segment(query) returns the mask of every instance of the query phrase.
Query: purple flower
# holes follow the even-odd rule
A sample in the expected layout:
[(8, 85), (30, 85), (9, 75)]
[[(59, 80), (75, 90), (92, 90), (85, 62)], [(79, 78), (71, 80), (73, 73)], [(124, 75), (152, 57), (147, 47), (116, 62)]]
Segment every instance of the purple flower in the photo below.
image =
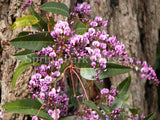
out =
[[(55, 119), (56, 117), (57, 114), (57, 119), (59, 119), (60, 115), (60, 110), (58, 108), (56, 111), (54, 110), (51, 116), (51, 117)], [(57, 113), (54, 112), (58, 111), (57, 112)]]
[(100, 43), (98, 41), (94, 41), (93, 43), (92, 41), (92, 45), (96, 47), (99, 47)]
[(114, 97), (111, 95), (109, 95), (108, 98), (109, 101), (114, 101)]
[(95, 29), (94, 28), (90, 28), (89, 27), (88, 32), (90, 35), (91, 36), (93, 36), (95, 33)]
[(58, 71), (54, 71), (56, 72), (52, 73), (53, 76), (58, 77), (60, 76), (60, 72)]
[(102, 22), (102, 18), (98, 16), (96, 16), (95, 19), (96, 22)]
[(108, 94), (109, 93), (109, 89), (105, 88), (104, 87), (101, 91), (101, 94)]
[(90, 21), (90, 26), (94, 28), (94, 27), (98, 26), (98, 23), (96, 21), (92, 21), (91, 23)]
[(143, 79), (147, 77), (146, 76), (145, 74), (141, 74), (141, 78)]
[(108, 21), (103, 21), (102, 24), (102, 26), (106, 27), (108, 23)]
[(91, 64), (94, 68), (96, 66), (96, 62), (92, 62)]
[(33, 116), (32, 119), (33, 120), (38, 120), (38, 117), (37, 116)]
[(107, 62), (105, 58), (100, 58), (99, 60), (99, 64), (106, 64)]
[(91, 56), (90, 59), (92, 61), (96, 61), (97, 60), (96, 56)]

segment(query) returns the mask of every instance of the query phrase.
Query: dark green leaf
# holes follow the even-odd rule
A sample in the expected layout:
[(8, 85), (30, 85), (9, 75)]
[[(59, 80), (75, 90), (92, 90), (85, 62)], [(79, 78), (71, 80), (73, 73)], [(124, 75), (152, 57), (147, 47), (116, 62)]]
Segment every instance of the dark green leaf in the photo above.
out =
[(124, 112), (123, 114), (121, 111), (120, 116), (118, 119), (119, 120), (124, 120)]
[(82, 119), (77, 119), (78, 118), (75, 116), (70, 116), (62, 118), (58, 119), (60, 120), (74, 120), (75, 117), (76, 119), (76, 120), (80, 120)]
[(110, 114), (112, 111), (110, 107), (109, 109), (109, 107), (102, 104), (99, 104), (100, 108), (107, 114)]
[(18, 100), (16, 100), (5, 104), (1, 107), (4, 109), (12, 110), (25, 109), (39, 109), (42, 105), (38, 100), (30, 99), (26, 98), (28, 99)]
[(118, 108), (120, 108), (122, 105), (122, 100), (119, 98), (118, 98), (114, 100), (112, 105), (111, 106), (113, 109)]
[(127, 108), (131, 108), (127, 103), (123, 103), (122, 106), (122, 108), (126, 109)]
[(98, 84), (97, 81), (94, 81), (95, 85), (101, 90), (103, 89), (103, 82), (102, 82)]
[(106, 116), (104, 115), (102, 115), (100, 116), (101, 120), (106, 120)]
[(22, 31), (24, 32), (20, 32), (18, 35), (18, 37), (20, 37), (30, 34), (28, 33), (33, 33), (30, 31)]
[(37, 30), (41, 30), (44, 29), (46, 32), (48, 30), (47, 25), (47, 24), (41, 17), (34, 9), (32, 6), (30, 7), (29, 8), (30, 14), (35, 16), (39, 21), (40, 22), (34, 25), (33, 24), (33, 29), (34, 27), (37, 28)]
[(142, 111), (138, 109), (132, 108), (129, 109), (130, 111), (133, 115), (134, 117), (136, 114), (141, 115)]
[(88, 29), (86, 25), (79, 20), (75, 23), (75, 34), (84, 34), (82, 33), (87, 32), (87, 28)]
[[(107, 71), (104, 72), (101, 68), (97, 68), (101, 71), (99, 75), (100, 79), (102, 79), (110, 77), (121, 74), (126, 73), (132, 70), (130, 67), (125, 66), (113, 63), (107, 63)], [(80, 73), (83, 78), (90, 80), (95, 80), (95, 78), (92, 78), (90, 77), (91, 75), (94, 76), (96, 75), (95, 69), (91, 68), (81, 68)]]
[(124, 80), (117, 86), (117, 90), (119, 91), (119, 96), (124, 95), (126, 94), (129, 88), (131, 81), (131, 76), (128, 77)]
[(53, 119), (48, 113), (41, 111), (39, 112), (39, 110), (37, 109), (16, 109), (14, 110), (6, 110), (3, 112), (15, 113), (20, 114), (33, 115), (33, 116), (37, 115), (38, 111), (39, 113), (38, 116), (38, 117), (42, 118), (46, 120), (53, 120)]
[(30, 26), (28, 25), (33, 25), (39, 22), (39, 21), (35, 16), (31, 15), (26, 15), (26, 16), (18, 18), (13, 24), (11, 27), (11, 30), (13, 30), (19, 27)]
[(102, 114), (94, 102), (87, 100), (89, 101), (84, 101), (85, 104), (96, 111), (98, 114), (102, 115)]
[(130, 94), (126, 94), (122, 95), (123, 94), (119, 95), (119, 98), (124, 102), (128, 101), (128, 100), (130, 96)]
[[(66, 94), (67, 94), (67, 97), (69, 97), (69, 107), (78, 107), (79, 105), (79, 104), (77, 100), (74, 96), (73, 89), (69, 89), (71, 90), (68, 90)], [(77, 92), (76, 91), (76, 96), (81, 95), (81, 93)], [(80, 101), (81, 102), (82, 102), (82, 98), (81, 97), (77, 99)]]
[(62, 3), (53, 2), (49, 2), (45, 3), (39, 8), (48, 12), (51, 12), (55, 14), (59, 14), (67, 17), (71, 16), (69, 14), (69, 9), (66, 5)]
[(40, 63), (36, 63), (29, 60), (24, 60), (26, 61), (22, 61), (19, 65), (14, 73), (12, 81), (12, 91), (15, 85), (17, 80), (22, 72), (28, 67), (32, 65), (37, 65), (35, 66), (42, 65)]
[(26, 50), (28, 49), (25, 50), (20, 52), (12, 56), (15, 58), (19, 60), (28, 60), (35, 61), (35, 63), (38, 56), (37, 53), (33, 53), (32, 50)]
[(24, 36), (15, 38), (10, 41), (9, 43), (14, 46), (21, 48), (23, 48), (31, 50), (40, 50), (44, 47), (52, 46), (54, 43), (54, 39), (51, 37), (50, 32), (44, 32), (40, 33), (29, 35)]
[(151, 114), (147, 116), (142, 120), (153, 120), (155, 115), (155, 113), (151, 113)]

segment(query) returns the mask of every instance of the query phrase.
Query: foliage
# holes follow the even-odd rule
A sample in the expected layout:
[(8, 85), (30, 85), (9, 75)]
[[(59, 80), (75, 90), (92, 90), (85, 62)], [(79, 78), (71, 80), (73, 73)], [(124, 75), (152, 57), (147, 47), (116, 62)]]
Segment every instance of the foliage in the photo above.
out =
[[(32, 115), (32, 120), (38, 120), (38, 117), (47, 120), (58, 119), (62, 120), (79, 119), (88, 120), (92, 119), (97, 120), (110, 120), (115, 119), (123, 120), (125, 117), (125, 111), (129, 109), (132, 114), (131, 119), (138, 119), (151, 120), (155, 117), (153, 113), (146, 117), (143, 114), (140, 110), (133, 108), (126, 103), (131, 95), (127, 94), (131, 81), (131, 75), (124, 80), (116, 87), (104, 88), (103, 83), (103, 79), (117, 75), (127, 73), (134, 69), (141, 72), (141, 78), (145, 78), (159, 84), (159, 82), (153, 69), (145, 62), (137, 61), (127, 57), (127, 53), (125, 50), (125, 46), (118, 41), (114, 36), (110, 37), (105, 31), (100, 31), (98, 27), (106, 27), (109, 21), (103, 21), (101, 17), (97, 16), (94, 20), (89, 19), (90, 12), (90, 7), (86, 2), (77, 5), (74, 12), (69, 13), (68, 7), (64, 3), (48, 2), (43, 4), (40, 9), (67, 17), (70, 17), (70, 23), (54, 19), (49, 18), (45, 21), (34, 9), (30, 0), (23, 6), (23, 10), (27, 5), (31, 5), (28, 7), (31, 15), (27, 15), (16, 20), (11, 27), (12, 30), (24, 26), (32, 25), (33, 31), (23, 31), (15, 38), (8, 43), (16, 47), (23, 48), (26, 49), (14, 55), (13, 57), (21, 61), (14, 74), (12, 82), (12, 90), (13, 90), (17, 80), (21, 73), (28, 67), (32, 65), (35, 67), (36, 74), (32, 75), (29, 84), (33, 99), (26, 99), (13, 101), (2, 106), (6, 110), (3, 112), (7, 112)], [(65, 91), (65, 78), (66, 74), (69, 74), (69, 79), (72, 83), (72, 89)], [(90, 91), (95, 85), (100, 91), (96, 98), (92, 99), (88, 93), (95, 91)], [(75, 78), (78, 79), (84, 93), (80, 93), (80, 91), (76, 91), (75, 84)], [(86, 15), (86, 18), (77, 18), (81, 14)], [(89, 91), (84, 87), (84, 83), (88, 85)]]

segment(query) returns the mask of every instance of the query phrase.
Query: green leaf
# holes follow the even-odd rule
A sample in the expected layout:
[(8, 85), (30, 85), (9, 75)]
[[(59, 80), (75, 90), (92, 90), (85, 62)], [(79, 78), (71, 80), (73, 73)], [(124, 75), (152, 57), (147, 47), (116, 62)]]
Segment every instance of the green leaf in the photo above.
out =
[[(126, 73), (132, 70), (130, 67), (125, 66), (113, 63), (107, 63), (107, 71), (104, 72), (103, 69), (99, 68), (96, 69), (99, 69), (101, 71), (99, 75), (100, 79), (102, 79), (110, 77), (121, 74)], [(90, 75), (95, 76), (96, 74), (95, 69), (91, 68), (81, 68), (80, 73), (81, 76), (86, 79), (91, 80), (97, 80), (94, 78), (89, 77), (92, 76)]]
[(124, 102), (128, 101), (128, 100), (130, 96), (130, 94), (126, 94), (122, 95), (119, 95), (119, 98)]
[(37, 53), (33, 53), (32, 50), (26, 50), (28, 49), (25, 50), (20, 52), (12, 56), (15, 58), (19, 60), (28, 60), (35, 61), (35, 63), (38, 56)]
[(133, 115), (134, 117), (136, 114), (141, 115), (142, 111), (138, 109), (132, 108), (129, 109), (130, 111)]
[(103, 89), (103, 82), (102, 82), (98, 84), (97, 81), (94, 81), (95, 85), (101, 90)]
[(13, 110), (22, 109), (38, 109), (43, 105), (37, 100), (32, 99), (26, 98), (28, 99), (17, 100), (7, 103), (3, 105), (2, 106), (3, 109)]
[(85, 104), (96, 111), (98, 114), (102, 115), (102, 114), (94, 102), (87, 100), (89, 101), (84, 101)]
[(124, 112), (123, 114), (121, 111), (120, 116), (118, 119), (119, 120), (124, 120)]
[(13, 30), (19, 27), (30, 26), (28, 25), (33, 25), (39, 22), (39, 21), (35, 16), (31, 15), (26, 15), (26, 16), (18, 18), (13, 24), (11, 27), (11, 30)]
[[(69, 107), (78, 107), (79, 105), (79, 104), (76, 98), (76, 97), (74, 97), (73, 89), (71, 89), (66, 92), (67, 96), (69, 99)], [(81, 97), (77, 99), (80, 101), (81, 103), (82, 101), (82, 97)], [(77, 97), (79, 95), (81, 95), (81, 93), (77, 92), (76, 92)]]
[(26, 35), (21, 37), (19, 37), (12, 39), (9, 43), (14, 46), (21, 48), (23, 48), (31, 50), (40, 50), (44, 47), (52, 46), (54, 43), (54, 39), (51, 37), (50, 32), (41, 32), (43, 33), (38, 33), (30, 35)]
[(14, 109), (16, 110), (6, 110), (3, 112), (15, 113), (20, 114), (33, 115), (33, 116), (37, 115), (38, 111), (39, 113), (38, 116), (38, 117), (42, 118), (46, 120), (53, 120), (53, 119), (48, 113), (41, 111), (39, 112), (40, 111), (37, 109), (16, 109), (18, 110)]
[(111, 106), (112, 109), (119, 108), (122, 106), (122, 100), (119, 98), (114, 100), (112, 105)]
[(12, 81), (12, 85), (11, 89), (13, 90), (13, 89), (15, 85), (17, 80), (22, 72), (28, 67), (32, 65), (37, 65), (35, 66), (42, 65), (40, 63), (36, 63), (29, 60), (24, 60), (26, 61), (22, 61), (19, 65), (14, 73)]
[(109, 107), (102, 104), (99, 104), (100, 108), (107, 114), (110, 114), (112, 111), (110, 107), (109, 109)]
[(77, 22), (76, 20), (75, 27), (75, 34), (82, 34), (87, 31), (88, 27), (87, 29), (87, 25), (86, 25), (79, 20)]
[(53, 2), (49, 2), (45, 3), (39, 8), (48, 12), (51, 12), (55, 14), (59, 14), (67, 17), (70, 17), (69, 13), (69, 9), (66, 5), (62, 3)]
[(144, 118), (143, 120), (153, 120), (155, 115), (155, 113), (151, 113), (151, 114)]
[(131, 81), (131, 76), (128, 77), (124, 80), (117, 86), (117, 90), (119, 91), (119, 96), (124, 95), (126, 94), (129, 88)]
[(77, 120), (81, 120), (79, 117), (79, 119), (75, 116), (69, 116), (67, 117), (61, 118), (58, 120), (74, 120), (75, 117), (76, 119)]
[(131, 108), (127, 103), (123, 103), (122, 106), (122, 108), (126, 109), (127, 108)]
[(42, 18), (34, 9), (32, 6), (30, 7), (29, 8), (30, 14), (35, 16), (39, 21), (40, 22), (32, 26), (34, 28), (32, 29), (40, 30), (44, 29), (46, 32), (48, 30), (47, 25), (47, 24)]
[(20, 37), (30, 34), (28, 33), (33, 33), (30, 31), (22, 31), (24, 32), (20, 32), (18, 35), (18, 37)]

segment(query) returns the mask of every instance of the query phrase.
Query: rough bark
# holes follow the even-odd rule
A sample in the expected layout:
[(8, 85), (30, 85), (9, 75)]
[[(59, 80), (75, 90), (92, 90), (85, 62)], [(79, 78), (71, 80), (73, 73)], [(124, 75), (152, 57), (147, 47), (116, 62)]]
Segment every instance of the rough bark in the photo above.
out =
[[(1, 68), (2, 76), (1, 80), (2, 92), (2, 97), (1, 102), (2, 104), (18, 99), (27, 98), (25, 97), (30, 97), (29, 92), (30, 94), (30, 90), (28, 88), (28, 82), (31, 74), (33, 70), (33, 68), (31, 67), (25, 70), (25, 71), (20, 77), (17, 82), (15, 87), (13, 91), (11, 91), (11, 83), (13, 75), (14, 72), (19, 63), (19, 61), (17, 61), (13, 58), (11, 56), (21, 49), (14, 48), (16, 47), (6, 45), (6, 46), (3, 47), (2, 56), (1, 62), (2, 62)], [(23, 2), (19, 0), (20, 1), (15, 0), (9, 1), (11, 0), (1, 0), (0, 3), (0, 40), (4, 40), (11, 39), (17, 36), (18, 33), (23, 30), (31, 30), (28, 28), (19, 28), (13, 31), (10, 30), (11, 25), (12, 25), (15, 20), (25, 14), (21, 11), (22, 5)], [(15, 120), (20, 120), (24, 119), (24, 120), (29, 118), (28, 116), (5, 113), (3, 117), (4, 120), (12, 120), (17, 119)], [(40, 5), (40, 4), (39, 0), (34, 0), (35, 3)]]
[[(95, 4), (93, 0), (88, 1), (91, 6), (93, 12), (92, 17), (97, 16), (101, 16), (105, 19), (109, 21), (109, 25), (106, 29), (110, 35), (115, 35), (121, 42), (125, 44), (128, 52), (133, 58), (138, 58), (141, 60), (147, 60), (147, 62), (153, 66), (155, 61), (156, 49), (156, 44), (158, 40), (158, 31), (159, 23), (160, 6), (160, 1), (158, 0), (113, 0), (100, 0), (99, 4)], [(10, 56), (14, 54), (19, 50), (11, 46), (7, 46), (3, 48), (1, 63), (2, 62), (1, 70), (2, 78), (0, 76), (1, 81), (2, 91), (2, 104), (17, 99), (21, 99), (26, 97), (30, 97), (29, 93), (28, 84), (29, 79), (32, 72), (34, 68), (29, 68), (22, 74), (17, 82), (16, 86), (12, 92), (11, 89), (11, 82), (15, 68), (20, 63)], [(132, 81), (130, 90), (131, 96), (128, 103), (134, 107), (138, 107), (147, 114), (153, 112), (157, 112), (155, 120), (159, 120), (160, 119), (157, 106), (157, 90), (155, 86), (145, 80), (141, 80), (138, 72), (132, 71), (134, 72), (129, 73), (132, 77)], [(11, 32), (9, 29), (14, 21), (18, 18), (23, 15), (21, 10), (22, 2), (15, 0), (0, 0), (0, 40), (9, 39), (14, 38), (18, 32), (22, 31), (22, 29), (18, 29)], [(28, 116), (8, 114), (5, 114), (3, 120), (17, 120), (28, 119)], [(120, 75), (122, 76), (117, 76), (110, 79), (112, 84), (116, 85), (128, 75)], [(70, 6), (70, 9), (73, 10), (73, 8), (76, 4), (77, 1), (81, 2), (81, 0), (63, 0), (63, 2)], [(42, 3), (47, 1), (45, 0), (34, 0), (34, 2), (40, 5)]]
[[(117, 39), (121, 41), (121, 42), (125, 44), (127, 51), (130, 56), (131, 57), (135, 58), (139, 58), (141, 60), (145, 60), (152, 66), (154, 66), (156, 57), (156, 45), (158, 41), (158, 30), (160, 23), (159, 25), (160, 7), (160, 1), (158, 0), (152, 0), (154, 1), (146, 0), (133, 0), (135, 1), (127, 0), (101, 0), (95, 7), (95, 5), (94, 1), (90, 1), (91, 7), (94, 12), (92, 15), (93, 17), (98, 15), (99, 16), (103, 16), (103, 18), (108, 20), (109, 24), (107, 28), (106, 29), (110, 35), (118, 36), (117, 37)], [(129, 93), (131, 93), (131, 98), (130, 96), (129, 104), (142, 110), (146, 114), (153, 112), (156, 112), (156, 120), (160, 120), (160, 115), (158, 112), (158, 108), (157, 101), (158, 103), (157, 88), (151, 83), (145, 81), (147, 80), (141, 80), (139, 73), (138, 73), (134, 71), (130, 73), (129, 73), (132, 77), (131, 87), (130, 88)], [(127, 75), (121, 75), (111, 78), (111, 80), (112, 84), (116, 86), (116, 85), (120, 83), (120, 81), (124, 79)]]

